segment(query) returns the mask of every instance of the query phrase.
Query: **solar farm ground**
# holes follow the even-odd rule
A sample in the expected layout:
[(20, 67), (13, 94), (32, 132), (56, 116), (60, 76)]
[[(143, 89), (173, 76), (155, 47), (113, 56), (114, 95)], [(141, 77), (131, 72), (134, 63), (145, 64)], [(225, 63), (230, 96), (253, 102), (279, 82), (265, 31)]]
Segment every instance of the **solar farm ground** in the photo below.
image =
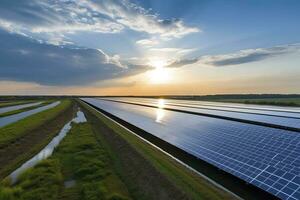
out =
[[(99, 99), (93, 99), (83, 98), (84, 101), (121, 122), (126, 126), (131, 126), (135, 132), (140, 131), (145, 132), (144, 136), (151, 135), (186, 152), (191, 155), (216, 167), (244, 181), (247, 185), (251, 185), (261, 189), (282, 199), (299, 199), (299, 189), (300, 141), (299, 130), (288, 129), (293, 126), (291, 122), (295, 120), (296, 125), (300, 123), (299, 113), (299, 108), (288, 109), (280, 107), (260, 106), (254, 106), (243, 108), (237, 105), (244, 113), (248, 110), (256, 110), (267, 112), (272, 112), (273, 114), (250, 113), (246, 114), (253, 119), (259, 122), (259, 119), (271, 119), (269, 123), (278, 123), (272, 118), (287, 120), (287, 127), (274, 127), (267, 124), (251, 123), (234, 119), (241, 119), (236, 114), (226, 110), (227, 115), (234, 115), (233, 119), (225, 118), (203, 114), (192, 113), (181, 110), (174, 110), (174, 104), (171, 110), (167, 99), (163, 104), (161, 100), (151, 99), (133, 99), (129, 98)], [(224, 183), (241, 196), (249, 199), (258, 198), (254, 196), (250, 198), (251, 194), (244, 194), (245, 190), (239, 191), (230, 185), (230, 183)], [(220, 105), (215, 103), (210, 104), (216, 106), (215, 110), (219, 109)], [(232, 107), (236, 104), (228, 104)], [(223, 182), (219, 178), (218, 182)], [(206, 111), (210, 112), (211, 108)], [(213, 174), (206, 174), (210, 176)]]
[[(0, 200), (11, 199), (29, 200), (40, 199), (46, 200), (55, 199), (143, 199), (236, 199), (231, 193), (215, 185), (167, 155), (109, 119), (89, 106), (73, 99), (54, 99), (61, 102), (56, 106), (24, 118), (0, 128), (1, 159), (0, 170), (1, 174), (0, 195)], [(49, 142), (75, 114), (80, 106), (88, 121), (72, 125), (71, 130), (54, 151), (53, 155), (22, 173), (13, 185), (8, 175), (46, 146)]]

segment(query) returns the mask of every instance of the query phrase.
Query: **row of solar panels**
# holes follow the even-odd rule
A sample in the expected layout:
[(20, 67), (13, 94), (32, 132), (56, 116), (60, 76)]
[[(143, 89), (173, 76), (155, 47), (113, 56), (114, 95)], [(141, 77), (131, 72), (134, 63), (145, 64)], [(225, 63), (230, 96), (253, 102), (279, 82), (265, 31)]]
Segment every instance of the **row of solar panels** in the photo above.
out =
[[(245, 120), (254, 122), (259, 123), (264, 123), (269, 124), (272, 126), (280, 126), (291, 130), (295, 130), (300, 132), (300, 112), (294, 111), (293, 113), (291, 110), (287, 111), (279, 110), (281, 111), (271, 110), (257, 110), (260, 106), (256, 106), (256, 110), (250, 110), (252, 109), (246, 108), (223, 108), (215, 106), (196, 106), (189, 104), (182, 103), (178, 100), (174, 103), (170, 103), (170, 100), (163, 100), (163, 107), (167, 109), (173, 109), (201, 114), (208, 115), (213, 115), (221, 117), (232, 118), (239, 120)], [(119, 98), (117, 99), (109, 99), (115, 101), (120, 101), (129, 103), (140, 104), (157, 107), (161, 107), (161, 100), (141, 99), (131, 99), (133, 100), (127, 99)]]
[(83, 100), (120, 118), (130, 123), (203, 160), (221, 169), (282, 199), (295, 200), (300, 198), (300, 134), (296, 132), (256, 125), (221, 119), (211, 117), (201, 116), (165, 110), (160, 108), (154, 108), (90, 98), (84, 98)]
[[(281, 113), (294, 113), (298, 115), (298, 118), (300, 113), (300, 108), (298, 107), (286, 107), (280, 106), (260, 105), (249, 104), (235, 103), (213, 102), (205, 101), (180, 100), (168, 99), (164, 99), (166, 103), (171, 103), (189, 105), (195, 105), (207, 107), (211, 106), (214, 107), (218, 107), (224, 109), (229, 108), (230, 110), (233, 109), (237, 109), (246, 110), (247, 112), (251, 112), (251, 110), (262, 111), (269, 111), (277, 113), (283, 112)], [(145, 102), (152, 103), (156, 103), (161, 99), (153, 98), (127, 98), (123, 97), (117, 99), (131, 100)]]

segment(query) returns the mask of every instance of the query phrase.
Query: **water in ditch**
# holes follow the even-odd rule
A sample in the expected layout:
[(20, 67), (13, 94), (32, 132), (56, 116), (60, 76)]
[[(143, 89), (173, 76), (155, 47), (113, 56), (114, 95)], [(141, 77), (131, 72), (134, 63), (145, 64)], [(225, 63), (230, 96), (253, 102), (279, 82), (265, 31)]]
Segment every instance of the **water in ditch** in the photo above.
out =
[(79, 110), (77, 113), (77, 116), (70, 121), (66, 124), (64, 126), (60, 131), (58, 135), (52, 139), (52, 141), (43, 149), (37, 154), (29, 160), (26, 162), (20, 167), (10, 174), (9, 177), (11, 179), (11, 183), (14, 184), (17, 180), (18, 176), (27, 169), (32, 167), (42, 160), (43, 160), (51, 156), (54, 150), (59, 144), (63, 138), (64, 138), (71, 128), (71, 124), (72, 122), (77, 123), (82, 123), (87, 121), (83, 112)]

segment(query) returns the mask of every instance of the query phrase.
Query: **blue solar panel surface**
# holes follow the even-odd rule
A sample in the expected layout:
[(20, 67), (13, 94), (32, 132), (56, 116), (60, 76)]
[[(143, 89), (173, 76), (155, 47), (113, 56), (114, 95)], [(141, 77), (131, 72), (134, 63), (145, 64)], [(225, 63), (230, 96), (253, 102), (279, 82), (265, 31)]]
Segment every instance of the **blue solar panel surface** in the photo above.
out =
[[(287, 127), (296, 128), (300, 130), (300, 114), (295, 113), (281, 112), (269, 111), (262, 113), (261, 111), (249, 112), (249, 109), (243, 110), (239, 108), (239, 111), (235, 110), (229, 110), (229, 107), (225, 110), (218, 108), (209, 108), (195, 107), (191, 107), (187, 104), (181, 105), (176, 105), (165, 102), (164, 104), (164, 108), (169, 108), (174, 109), (194, 112), (220, 116), (252, 121), (259, 122), (282, 126)], [(157, 101), (134, 100), (114, 99), (110, 99), (113, 100), (122, 101), (132, 103), (136, 103), (153, 106), (158, 106)]]
[(84, 98), (83, 100), (112, 114), (166, 141), (229, 173), (230, 173), (282, 199), (295, 200), (300, 198), (300, 134), (295, 132), (255, 125), (208, 117), (194, 115), (165, 110), (158, 108), (153, 108), (88, 98)]
[[(196, 101), (176, 100), (164, 99), (166, 105), (186, 105), (194, 107), (204, 108), (211, 109), (217, 109), (231, 111), (246, 112), (251, 113), (266, 114), (280, 116), (293, 117), (300, 118), (300, 108), (296, 107), (263, 106), (259, 105), (240, 104), (226, 103), (213, 102), (201, 101)], [(157, 104), (159, 100), (160, 99), (140, 98), (118, 98), (116, 99), (122, 100), (133, 101), (147, 103), (152, 103)]]

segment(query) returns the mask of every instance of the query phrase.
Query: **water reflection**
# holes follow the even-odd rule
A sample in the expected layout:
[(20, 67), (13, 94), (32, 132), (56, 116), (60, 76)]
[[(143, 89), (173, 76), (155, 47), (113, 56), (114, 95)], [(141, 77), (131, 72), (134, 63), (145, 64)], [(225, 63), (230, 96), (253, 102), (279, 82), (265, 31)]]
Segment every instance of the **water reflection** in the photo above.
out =
[(154, 120), (158, 123), (162, 123), (163, 119), (165, 116), (165, 110), (163, 109), (165, 105), (165, 100), (163, 99), (159, 99), (157, 105), (158, 108), (156, 110), (156, 120)]
[(14, 106), (10, 106), (2, 108), (0, 108), (0, 114), (7, 112), (8, 112), (21, 109), (33, 106), (36, 106), (42, 103), (43, 102), (36, 102), (34, 103), (30, 103), (19, 105)]
[(60, 101), (57, 101), (50, 104), (27, 111), (12, 115), (0, 118), (0, 128), (7, 125), (15, 122), (25, 118), (32, 115), (43, 111), (54, 107), (60, 104)]
[(57, 136), (53, 138), (51, 142), (42, 150), (36, 155), (32, 158), (26, 162), (12, 173), (10, 175), (11, 181), (13, 185), (17, 180), (17, 177), (25, 170), (35, 165), (40, 161), (45, 159), (52, 155), (53, 151), (54, 151), (55, 147), (57, 147), (61, 141), (66, 135), (71, 128), (71, 123), (73, 122), (77, 123), (86, 122), (86, 119), (84, 114), (82, 111), (78, 111), (77, 114), (77, 116), (69, 122), (62, 128)]

